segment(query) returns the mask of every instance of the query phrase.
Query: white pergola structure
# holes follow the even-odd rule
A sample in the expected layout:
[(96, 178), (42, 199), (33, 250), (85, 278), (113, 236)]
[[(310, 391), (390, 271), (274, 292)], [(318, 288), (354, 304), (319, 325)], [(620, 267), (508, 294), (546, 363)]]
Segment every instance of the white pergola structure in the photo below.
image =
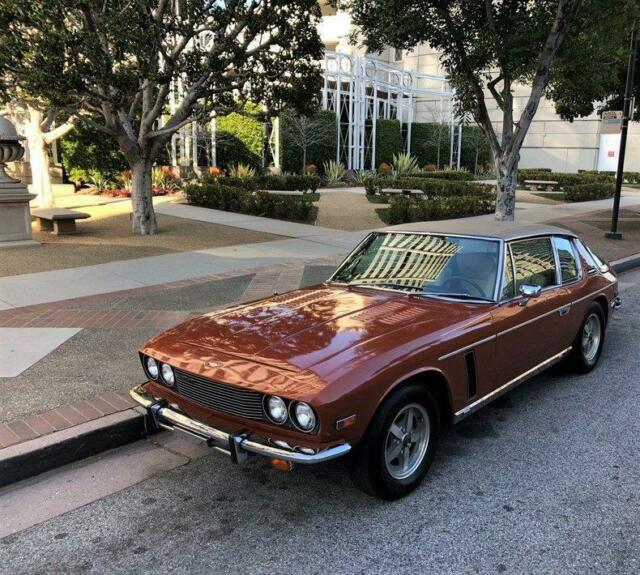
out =
[[(351, 170), (376, 169), (376, 124), (379, 119), (397, 119), (402, 127), (404, 151), (410, 154), (412, 126), (417, 116), (435, 124), (446, 124), (449, 128), (449, 166), (460, 168), (461, 134), (462, 124), (456, 130), (456, 119), (453, 107), (454, 93), (445, 76), (423, 73), (398, 67), (369, 56), (357, 56), (339, 52), (326, 51), (321, 64), (323, 74), (322, 107), (335, 113), (337, 142), (335, 159)], [(170, 147), (170, 161), (173, 166), (190, 166), (198, 170), (198, 148), (204, 149), (210, 165), (216, 165), (216, 120), (211, 118), (208, 133), (194, 122), (182, 128), (172, 137)], [(274, 166), (280, 166), (279, 122), (275, 118), (268, 141)], [(173, 112), (183, 91), (179, 80), (171, 91), (169, 106)]]
[(337, 138), (336, 161), (343, 163), (348, 170), (376, 169), (376, 124), (378, 119), (396, 119), (402, 124), (405, 152), (411, 153), (411, 130), (419, 108), (436, 110), (440, 121), (445, 118), (450, 126), (450, 165), (460, 167), (461, 126), (455, 131), (455, 117), (453, 109), (454, 92), (445, 77), (402, 69), (368, 56), (356, 56), (338, 52), (326, 51), (322, 64), (324, 80), (322, 99), (323, 107), (335, 113)]

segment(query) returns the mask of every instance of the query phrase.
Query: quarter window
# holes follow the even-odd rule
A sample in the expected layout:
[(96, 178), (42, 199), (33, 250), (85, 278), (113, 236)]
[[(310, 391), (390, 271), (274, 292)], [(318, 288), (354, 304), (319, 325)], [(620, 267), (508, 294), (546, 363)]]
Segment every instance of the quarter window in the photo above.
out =
[(505, 245), (504, 261), (504, 265), (502, 287), (501, 300), (509, 299), (515, 296), (515, 287), (513, 267), (513, 263), (512, 261), (509, 247)]
[(556, 272), (555, 259), (550, 238), (535, 238), (537, 239), (524, 240), (512, 243), (511, 248), (514, 260), (515, 268), (515, 274), (516, 290), (519, 294), (520, 287), (526, 284), (538, 286), (542, 288), (550, 286), (556, 285)]
[(578, 265), (571, 241), (567, 238), (561, 237), (554, 237), (554, 242), (557, 252), (561, 273), (562, 283), (566, 283), (575, 280), (578, 276)]

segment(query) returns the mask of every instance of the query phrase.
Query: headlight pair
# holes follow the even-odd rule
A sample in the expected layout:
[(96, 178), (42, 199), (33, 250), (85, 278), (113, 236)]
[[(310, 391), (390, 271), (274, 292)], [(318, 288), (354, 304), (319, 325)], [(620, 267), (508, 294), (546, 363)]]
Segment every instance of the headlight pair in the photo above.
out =
[(270, 420), (274, 423), (281, 425), (285, 423), (290, 418), (294, 426), (305, 432), (310, 432), (316, 427), (317, 419), (313, 408), (308, 404), (304, 402), (290, 402), (289, 405), (281, 398), (277, 396), (267, 396), (265, 399), (265, 410)]
[(144, 362), (145, 368), (148, 375), (151, 379), (155, 380), (159, 379), (168, 386), (173, 386), (175, 383), (175, 374), (173, 368), (169, 365), (165, 363), (159, 363), (154, 358), (147, 356)]

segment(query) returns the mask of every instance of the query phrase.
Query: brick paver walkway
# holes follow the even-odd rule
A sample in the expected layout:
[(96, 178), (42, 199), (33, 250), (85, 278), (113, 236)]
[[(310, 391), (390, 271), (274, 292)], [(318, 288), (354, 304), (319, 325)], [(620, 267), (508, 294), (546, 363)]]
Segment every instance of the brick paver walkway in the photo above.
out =
[[(128, 290), (0, 311), (0, 327), (67, 327), (116, 330), (122, 330), (146, 327), (160, 331), (201, 313), (197, 311), (114, 309), (115, 305), (131, 297), (158, 292), (166, 292), (218, 280), (223, 280), (255, 274), (252, 280), (237, 300), (244, 302), (266, 297), (276, 292), (280, 293), (298, 288), (302, 281), (305, 268), (310, 265), (333, 266), (342, 258), (328, 257), (292, 264), (282, 264), (261, 270), (243, 270)], [(132, 408), (134, 404), (126, 389), (118, 392), (112, 392), (5, 423), (0, 423), (0, 449), (11, 446)]]

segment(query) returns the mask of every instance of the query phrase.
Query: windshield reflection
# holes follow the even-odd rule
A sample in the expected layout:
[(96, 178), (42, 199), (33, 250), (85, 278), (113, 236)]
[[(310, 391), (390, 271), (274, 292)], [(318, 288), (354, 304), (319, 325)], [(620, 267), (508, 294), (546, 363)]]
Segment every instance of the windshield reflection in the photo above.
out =
[(495, 240), (426, 234), (390, 232), (377, 232), (370, 235), (364, 243), (351, 254), (333, 276), (331, 281), (350, 285), (461, 299), (493, 300), (497, 277), (499, 254), (499, 242)]

